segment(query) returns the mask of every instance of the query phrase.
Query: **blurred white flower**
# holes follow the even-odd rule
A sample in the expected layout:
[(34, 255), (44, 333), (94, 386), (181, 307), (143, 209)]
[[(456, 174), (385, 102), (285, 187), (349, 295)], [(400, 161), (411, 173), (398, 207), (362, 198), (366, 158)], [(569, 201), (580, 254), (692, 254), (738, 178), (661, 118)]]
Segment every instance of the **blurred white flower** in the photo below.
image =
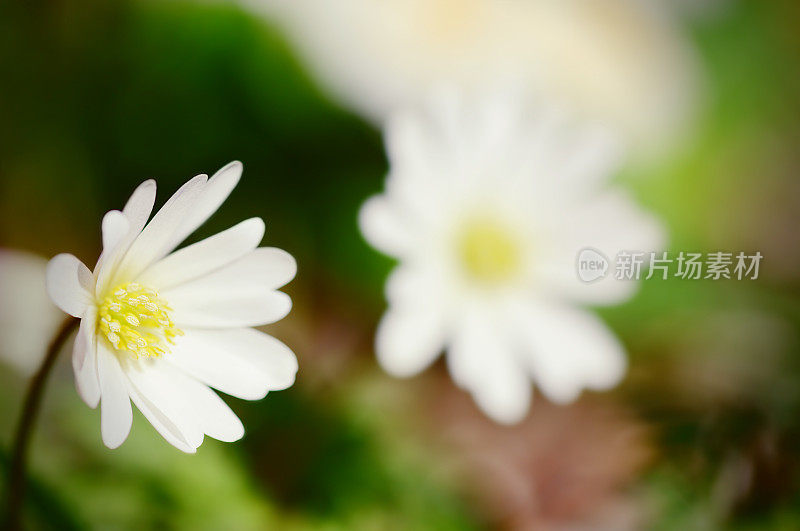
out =
[(654, 147), (680, 131), (691, 114), (697, 95), (697, 60), (692, 49), (674, 25), (665, 6), (649, 0), (608, 0), (601, 2), (581, 0), (380, 0), (239, 0), (278, 22), (316, 76), (345, 104), (380, 123), (397, 108), (420, 103), (431, 88), (445, 82), (471, 89), (499, 81), (528, 87), (528, 92), (546, 100), (557, 97), (589, 118), (611, 125), (640, 146)]
[(126, 439), (132, 424), (131, 400), (167, 442), (186, 452), (193, 453), (206, 435), (226, 442), (241, 439), (244, 429), (239, 419), (210, 387), (239, 398), (251, 400), (261, 399), (270, 391), (292, 386), (298, 366), (295, 356), (282, 342), (249, 327), (275, 322), (290, 312), (291, 298), (276, 289), (290, 281), (296, 273), (296, 262), (287, 252), (274, 248), (257, 248), (265, 231), (261, 218), (250, 218), (227, 230), (174, 252), (175, 248), (213, 214), (237, 184), (243, 167), (236, 161), (219, 170), (210, 180), (202, 174), (185, 183), (147, 223), (155, 200), (156, 183), (149, 179), (136, 189), (122, 211), (108, 211), (102, 222), (103, 250), (93, 273), (73, 255), (59, 254), (47, 266), (47, 290), (52, 300), (65, 312), (82, 319), (72, 354), (77, 390), (89, 407), (101, 406), (101, 431), (104, 444), (115, 449)]
[(622, 345), (596, 316), (573, 305), (577, 303), (601, 304), (622, 301), (635, 292), (635, 282), (614, 280), (613, 275), (589, 284), (579, 281), (574, 264), (579, 250), (589, 245), (610, 257), (624, 249), (660, 249), (663, 233), (658, 221), (638, 208), (623, 191), (604, 187), (620, 155), (611, 137), (598, 128), (574, 128), (555, 110), (526, 115), (513, 98), (488, 98), (472, 106), (444, 93), (422, 112), (399, 113), (385, 128), (390, 168), (385, 193), (367, 200), (360, 212), (360, 228), (370, 244), (401, 262), (387, 281), (386, 291), (389, 307), (378, 328), (376, 346), (379, 363), (392, 375), (408, 377), (426, 368), (445, 347), (448, 367), (454, 382), (471, 393), (483, 411), (499, 422), (516, 422), (524, 416), (530, 404), (532, 378), (544, 395), (556, 402), (573, 401), (584, 387), (603, 390), (616, 384), (622, 377), (626, 366)]
[(47, 261), (43, 258), (34, 254), (22, 251), (9, 249), (0, 249), (0, 339), (0, 358), (26, 376), (32, 375), (41, 364), (49, 342), (62, 319), (62, 315), (49, 299), (45, 287), (45, 272)]

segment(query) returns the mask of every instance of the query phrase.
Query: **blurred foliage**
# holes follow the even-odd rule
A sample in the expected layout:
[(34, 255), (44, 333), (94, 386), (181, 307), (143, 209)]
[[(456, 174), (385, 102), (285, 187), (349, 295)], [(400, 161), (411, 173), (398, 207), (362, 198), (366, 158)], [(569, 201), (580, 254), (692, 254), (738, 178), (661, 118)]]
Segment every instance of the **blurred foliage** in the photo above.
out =
[(630, 342), (635, 367), (625, 394), (660, 431), (661, 461), (645, 482), (659, 515), (657, 529), (794, 529), (800, 526), (800, 462), (800, 395), (797, 384), (800, 373), (800, 285), (797, 273), (798, 226), (796, 176), (800, 163), (795, 145), (800, 131), (800, 80), (795, 74), (800, 63), (796, 2), (732, 2), (721, 18), (693, 21), (687, 25), (703, 56), (708, 79), (708, 102), (693, 138), (671, 159), (649, 168), (630, 169), (622, 179), (669, 222), (673, 251), (761, 251), (765, 256), (758, 282), (661, 280), (647, 282), (635, 302), (601, 312)]
[[(333, 104), (314, 86), (277, 31), (230, 4), (81, 0), (0, 3), (0, 244), (50, 255), (68, 248), (85, 260), (96, 255), (100, 243), (98, 221), (105, 210), (120, 207), (134, 186), (149, 176), (159, 179), (160, 202), (192, 173), (212, 172), (233, 158), (245, 161), (245, 177), (227, 204), (194, 238), (202, 238), (248, 216), (263, 216), (267, 223), (266, 244), (285, 248), (297, 257), (301, 270), (289, 291), (297, 301), (288, 325), (302, 328), (320, 314), (356, 316), (354, 371), (336, 383), (337, 390), (304, 384), (255, 403), (229, 402), (246, 424), (248, 435), (236, 446), (205, 442), (197, 456), (184, 456), (162, 441), (139, 415), (129, 441), (111, 453), (100, 444), (98, 416), (76, 398), (65, 363), (54, 377), (33, 454), (33, 475), (28, 514), (36, 528), (295, 529), (459, 529), (483, 526), (483, 517), (467, 502), (460, 485), (430, 473), (436, 452), (416, 451), (419, 435), (403, 430), (392, 417), (375, 412), (372, 394), (348, 395), (363, 380), (386, 382), (371, 360), (369, 336), (382, 308), (382, 282), (391, 264), (361, 242), (354, 219), (360, 202), (381, 187), (386, 166), (379, 132)], [(800, 527), (800, 391), (800, 310), (797, 233), (800, 191), (796, 183), (800, 118), (800, 43), (796, 1), (733, 2), (716, 16), (684, 21), (707, 70), (707, 103), (693, 136), (662, 160), (629, 167), (618, 177), (670, 225), (672, 250), (761, 250), (766, 256), (759, 282), (648, 281), (632, 303), (600, 311), (631, 351), (631, 376), (615, 395), (656, 429), (658, 457), (634, 490), (649, 509), (652, 529), (794, 529)], [(9, 434), (23, 386), (10, 373), (2, 375), (2, 433)], [(314, 369), (300, 348), (301, 380)]]

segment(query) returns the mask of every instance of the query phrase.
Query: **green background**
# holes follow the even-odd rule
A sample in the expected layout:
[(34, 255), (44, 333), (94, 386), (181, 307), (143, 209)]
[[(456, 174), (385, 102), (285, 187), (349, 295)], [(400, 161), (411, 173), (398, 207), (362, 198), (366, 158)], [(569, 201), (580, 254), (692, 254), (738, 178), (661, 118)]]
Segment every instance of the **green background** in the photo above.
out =
[[(0, 5), (0, 245), (49, 256), (67, 251), (92, 264), (100, 246), (99, 221), (105, 211), (120, 207), (139, 181), (157, 178), (160, 203), (192, 174), (212, 172), (234, 158), (245, 162), (245, 176), (224, 207), (192, 239), (203, 238), (250, 216), (262, 216), (268, 224), (264, 244), (286, 249), (298, 259), (298, 277), (287, 287), (295, 306), (288, 319), (267, 329), (292, 347), (301, 363), (296, 386), (257, 402), (226, 400), (245, 422), (246, 438), (232, 445), (207, 440), (193, 457), (169, 447), (138, 413), (129, 439), (119, 450), (109, 451), (100, 442), (99, 412), (87, 409), (75, 393), (65, 354), (49, 387), (32, 452), (31, 489), (25, 514), (33, 528), (180, 529), (458, 529), (589, 522), (608, 517), (619, 529), (630, 515), (649, 529), (800, 529), (800, 297), (800, 201), (798, 135), (800, 131), (800, 8), (792, 0), (731, 2), (712, 16), (682, 20), (701, 57), (708, 93), (696, 130), (665, 158), (624, 169), (617, 178), (669, 225), (672, 251), (761, 251), (765, 256), (758, 281), (648, 281), (633, 301), (600, 312), (629, 349), (631, 370), (623, 384), (610, 393), (585, 395), (576, 405), (556, 408), (537, 395), (525, 425), (506, 429), (483, 418), (463, 393), (454, 389), (441, 363), (417, 378), (397, 382), (381, 372), (374, 361), (371, 336), (384, 307), (382, 282), (393, 264), (362, 241), (355, 222), (359, 204), (382, 187), (387, 165), (379, 131), (334, 103), (315, 85), (278, 31), (234, 6), (183, 2), (5, 2)], [(0, 371), (0, 426), (3, 436), (3, 464), (25, 384), (10, 368)], [(507, 466), (514, 478), (536, 493), (536, 508), (513, 505), (503, 493), (522, 491), (502, 474), (483, 474)]]

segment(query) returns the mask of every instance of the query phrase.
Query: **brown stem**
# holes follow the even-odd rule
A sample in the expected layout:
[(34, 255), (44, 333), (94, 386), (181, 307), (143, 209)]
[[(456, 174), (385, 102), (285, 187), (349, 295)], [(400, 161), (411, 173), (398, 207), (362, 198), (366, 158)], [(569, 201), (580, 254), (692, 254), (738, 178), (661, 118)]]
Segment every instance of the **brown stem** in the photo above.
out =
[(69, 317), (62, 324), (50, 344), (41, 366), (31, 381), (26, 396), (12, 447), (7, 492), (7, 530), (17, 530), (21, 528), (21, 517), (24, 500), (25, 482), (25, 466), (28, 445), (39, 409), (48, 376), (65, 341), (80, 322), (78, 318)]

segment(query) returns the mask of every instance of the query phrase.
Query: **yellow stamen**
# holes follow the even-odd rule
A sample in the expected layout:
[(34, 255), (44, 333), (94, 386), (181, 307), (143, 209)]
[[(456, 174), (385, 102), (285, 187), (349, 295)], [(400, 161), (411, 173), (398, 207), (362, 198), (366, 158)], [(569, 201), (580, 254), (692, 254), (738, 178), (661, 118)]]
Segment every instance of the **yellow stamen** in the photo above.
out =
[(129, 353), (133, 358), (148, 357), (158, 357), (169, 352), (169, 345), (174, 343), (174, 338), (183, 335), (183, 331), (176, 327), (169, 314), (170, 308), (154, 289), (133, 282), (115, 287), (100, 305), (97, 325), (98, 329), (114, 347), (117, 351)]
[(464, 226), (459, 235), (458, 242), (458, 253), (463, 268), (469, 277), (484, 284), (495, 284), (508, 280), (519, 272), (522, 260), (518, 238), (508, 227), (489, 217), (479, 217), (471, 220)]

